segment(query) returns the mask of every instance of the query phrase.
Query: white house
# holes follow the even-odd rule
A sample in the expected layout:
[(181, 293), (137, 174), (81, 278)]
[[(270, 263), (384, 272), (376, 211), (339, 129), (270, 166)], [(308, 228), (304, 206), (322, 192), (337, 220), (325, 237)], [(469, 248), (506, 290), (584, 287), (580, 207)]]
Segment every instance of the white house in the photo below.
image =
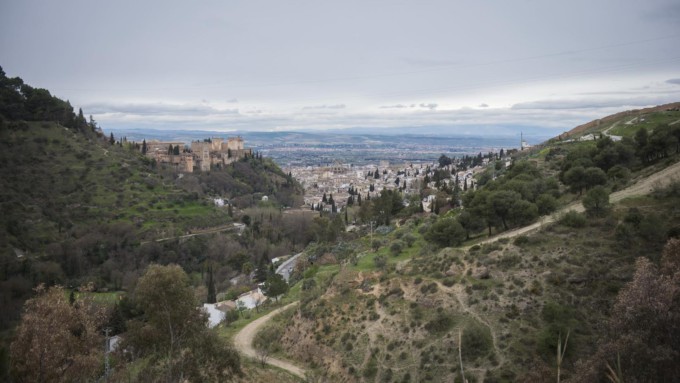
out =
[(218, 325), (225, 317), (225, 312), (221, 311), (222, 310), (217, 309), (216, 304), (203, 303), (202, 310), (208, 314), (209, 320), (208, 327), (212, 328)]
[(263, 293), (259, 287), (258, 288), (249, 292), (243, 294), (238, 297), (236, 301), (237, 307), (244, 307), (248, 309), (252, 309), (262, 304), (267, 298)]

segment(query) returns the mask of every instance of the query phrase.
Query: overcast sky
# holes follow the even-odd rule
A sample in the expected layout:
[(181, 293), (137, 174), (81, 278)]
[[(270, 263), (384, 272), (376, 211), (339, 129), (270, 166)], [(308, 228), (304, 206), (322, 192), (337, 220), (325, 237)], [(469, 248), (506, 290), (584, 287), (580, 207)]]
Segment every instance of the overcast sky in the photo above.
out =
[(127, 128), (250, 130), (290, 130), (364, 128), (413, 128), (413, 132), (436, 128), (447, 134), (475, 133), (475, 126), (527, 126), (559, 131), (622, 110), (680, 100), (680, 4), (677, 0), (543, 1), (534, 0), (406, 1), (349, 0), (337, 1), (254, 0), (242, 1), (146, 1), (0, 0), (0, 64), (8, 76), (18, 76), (35, 87), (43, 87), (91, 115), (107, 130)]

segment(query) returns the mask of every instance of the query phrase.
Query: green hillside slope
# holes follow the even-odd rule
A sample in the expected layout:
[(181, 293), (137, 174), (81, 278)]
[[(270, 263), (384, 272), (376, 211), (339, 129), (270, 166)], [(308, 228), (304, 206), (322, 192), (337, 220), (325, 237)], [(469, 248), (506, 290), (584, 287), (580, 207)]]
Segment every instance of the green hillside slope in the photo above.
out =
[[(120, 289), (126, 280), (134, 281), (139, 272), (150, 262), (175, 262), (190, 270), (199, 270), (210, 254), (207, 250), (211, 242), (206, 239), (176, 241), (156, 245), (153, 241), (195, 233), (211, 232), (210, 228), (233, 229), (232, 221), (239, 220), (245, 209), (261, 205), (262, 194), (270, 197), (265, 207), (274, 211), (284, 206), (296, 206), (301, 201), (302, 187), (270, 160), (259, 156), (246, 158), (222, 169), (183, 175), (159, 165), (141, 155), (138, 144), (104, 135), (92, 117), (88, 122), (81, 113), (75, 114), (69, 103), (52, 96), (47, 90), (31, 88), (18, 78), (7, 78), (0, 69), (0, 209), (0, 295), (3, 309), (0, 318), (0, 329), (8, 328), (17, 318), (22, 302), (39, 283), (74, 286), (94, 281), (98, 289)], [(239, 270), (243, 262), (258, 263), (259, 259), (250, 259), (237, 240), (230, 240), (239, 257), (238, 261), (220, 258), (220, 262)], [(214, 206), (213, 196), (232, 200), (233, 208)], [(255, 257), (278, 247), (263, 239), (264, 249), (250, 252)]]
[[(584, 382), (604, 381), (608, 363), (615, 371), (619, 362), (623, 381), (672, 381), (680, 361), (680, 330), (676, 322), (680, 314), (679, 266), (680, 207), (679, 159), (677, 111), (662, 109), (643, 115), (650, 123), (624, 135), (622, 140), (596, 135), (596, 140), (556, 140), (514, 155), (508, 168), (505, 158), (492, 158), (488, 169), (477, 174), (477, 190), (461, 191), (442, 183), (436, 199), (446, 206), (441, 215), (401, 211), (389, 227), (364, 232), (360, 236), (344, 235), (339, 243), (308, 248), (309, 262), (303, 262), (297, 275), (301, 307), (267, 332), (274, 341), (282, 342), (285, 353), (309, 366), (315, 374), (337, 382), (460, 382), (462, 369), (470, 382), (556, 381), (556, 349), (570, 335), (559, 371), (563, 381)], [(510, 238), (492, 239), (535, 221), (537, 229)], [(558, 213), (553, 220), (545, 215), (582, 202), (585, 210)], [(360, 207), (368, 224), (376, 210), (373, 201)], [(609, 203), (609, 193), (617, 191), (621, 202)], [(647, 182), (653, 174), (670, 174), (660, 180)], [(462, 195), (463, 209), (450, 197)]]

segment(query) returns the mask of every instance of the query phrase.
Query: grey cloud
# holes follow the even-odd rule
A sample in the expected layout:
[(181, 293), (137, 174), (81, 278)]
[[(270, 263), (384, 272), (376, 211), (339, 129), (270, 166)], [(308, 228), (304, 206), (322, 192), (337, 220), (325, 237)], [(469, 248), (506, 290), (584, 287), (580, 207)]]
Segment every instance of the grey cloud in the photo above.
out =
[(675, 79), (670, 79), (666, 81), (666, 83), (676, 85), (680, 85), (680, 78), (673, 78)]
[(227, 103), (237, 103), (239, 102), (237, 98), (233, 98), (229, 100), (228, 99)]
[(177, 115), (192, 116), (215, 115), (225, 115), (238, 114), (238, 109), (218, 109), (205, 104), (178, 104), (156, 103), (94, 103), (81, 106), (89, 114), (101, 114), (112, 113), (128, 115)]
[(397, 109), (408, 108), (408, 106), (406, 105), (401, 104), (397, 104), (395, 105), (387, 105), (379, 106), (379, 109)]
[(489, 106), (488, 104), (484, 103), (483, 103), (478, 106), (481, 108), (488, 108)]
[(675, 24), (680, 21), (680, 4), (676, 3), (671, 3), (647, 10), (642, 15), (643, 18), (654, 22), (659, 20)]
[(323, 104), (325, 105), (307, 106), (306, 106), (301, 109), (305, 110), (324, 109), (343, 109), (347, 108), (345, 104), (327, 105)]
[(419, 106), (422, 108), (427, 108), (431, 110), (433, 110), (437, 108), (438, 106), (438, 104), (434, 103), (421, 103)]

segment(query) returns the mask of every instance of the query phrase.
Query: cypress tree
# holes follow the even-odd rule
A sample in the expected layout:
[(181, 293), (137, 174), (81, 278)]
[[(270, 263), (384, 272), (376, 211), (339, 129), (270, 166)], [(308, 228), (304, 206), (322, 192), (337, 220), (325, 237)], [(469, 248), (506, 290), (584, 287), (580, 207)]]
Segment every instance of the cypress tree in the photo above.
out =
[(216, 292), (213, 275), (213, 271), (212, 266), (209, 266), (208, 271), (208, 280), (207, 285), (208, 288), (207, 303), (216, 303), (217, 299), (216, 298)]

